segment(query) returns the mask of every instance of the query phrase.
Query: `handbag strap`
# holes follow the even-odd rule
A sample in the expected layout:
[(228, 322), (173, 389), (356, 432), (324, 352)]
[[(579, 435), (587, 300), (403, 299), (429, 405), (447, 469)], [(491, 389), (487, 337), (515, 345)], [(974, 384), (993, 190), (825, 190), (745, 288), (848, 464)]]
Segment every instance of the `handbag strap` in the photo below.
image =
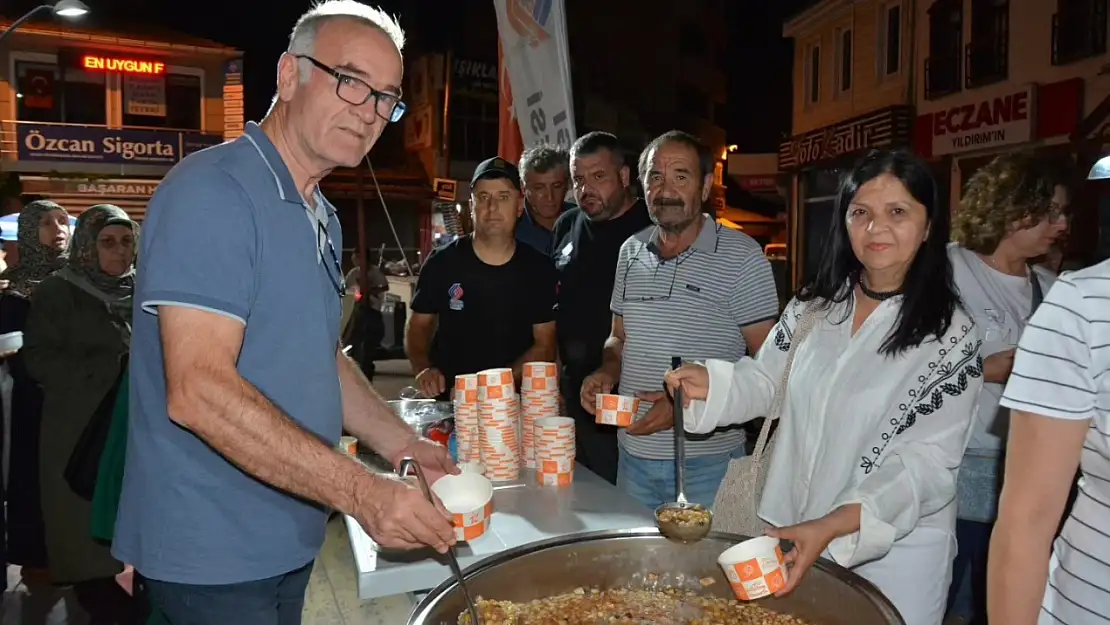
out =
[(765, 418), (754, 448), (752, 458), (753, 462), (758, 464), (768, 443), (772, 422), (780, 417), (782, 408), (784, 403), (792, 365), (799, 346), (813, 328), (818, 316), (816, 303), (812, 302), (806, 307), (794, 332), (779, 382), (776, 388), (770, 412)]
[(1030, 316), (1035, 312), (1044, 299), (1043, 287), (1037, 275), (1033, 265), (1029, 265), (1028, 270), (1030, 278), (1032, 290), (1032, 302)]

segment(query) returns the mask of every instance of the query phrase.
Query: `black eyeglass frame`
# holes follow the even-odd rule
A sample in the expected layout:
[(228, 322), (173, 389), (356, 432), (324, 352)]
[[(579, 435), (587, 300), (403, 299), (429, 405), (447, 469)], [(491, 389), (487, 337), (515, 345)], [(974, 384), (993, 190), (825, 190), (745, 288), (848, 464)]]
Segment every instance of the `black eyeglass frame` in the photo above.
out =
[(345, 277), (342, 270), (341, 262), (324, 222), (317, 220), (317, 249), (319, 252), (319, 241), (322, 235), (333, 263), (335, 275), (326, 266), (324, 269), (338, 296), (342, 300), (347, 295), (348, 291)]
[[(336, 96), (345, 102), (355, 106), (361, 106), (373, 98), (375, 102), (374, 110), (377, 115), (388, 122), (395, 123), (401, 120), (407, 110), (407, 104), (394, 94), (378, 90), (359, 78), (342, 73), (309, 55), (296, 54), (294, 58), (307, 60), (320, 70), (330, 75), (336, 79)], [(360, 102), (354, 102), (344, 97), (340, 92), (344, 84), (357, 87), (362, 86), (368, 90), (367, 96)], [(379, 109), (383, 102), (392, 102), (389, 116), (382, 115)]]

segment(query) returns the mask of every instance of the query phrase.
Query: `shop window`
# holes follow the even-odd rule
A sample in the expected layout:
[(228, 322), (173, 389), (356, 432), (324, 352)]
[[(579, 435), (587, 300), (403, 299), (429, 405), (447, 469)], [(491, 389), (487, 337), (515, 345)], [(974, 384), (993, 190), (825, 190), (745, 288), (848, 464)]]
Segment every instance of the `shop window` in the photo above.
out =
[(1107, 50), (1107, 0), (1057, 0), (1057, 13), (1053, 15), (1052, 28), (1052, 64), (1057, 65), (1064, 65), (1072, 62), (1105, 54)]
[(103, 125), (107, 123), (106, 106), (106, 84), (104, 74), (72, 68), (62, 69), (56, 64), (18, 61), (16, 65), (17, 103), (17, 119), (22, 121), (95, 125)]
[(900, 3), (884, 6), (880, 15), (879, 34), (879, 48), (880, 78), (893, 75), (899, 73), (901, 68), (901, 49), (902, 41), (901, 32), (902, 8)]
[(807, 53), (805, 59), (805, 68), (806, 102), (809, 104), (817, 104), (820, 100), (821, 48), (819, 44), (813, 44), (807, 49)]
[(837, 82), (838, 89), (841, 93), (849, 91), (852, 86), (853, 72), (853, 31), (850, 29), (842, 29), (838, 35), (838, 49), (837, 53), (838, 57)]
[(967, 47), (965, 85), (968, 89), (1004, 81), (1008, 77), (1009, 27), (1009, 2), (1005, 0), (973, 0), (971, 18), (971, 40)]
[(925, 61), (926, 97), (930, 99), (938, 98), (961, 90), (963, 34), (963, 0), (939, 0), (929, 8), (929, 55)]
[(452, 108), (449, 126), (451, 159), (458, 161), (480, 161), (496, 155), (498, 144), (498, 111), (496, 102), (478, 98), (460, 96), (452, 99)]
[[(164, 115), (155, 113), (147, 114), (142, 103), (131, 102), (132, 95), (126, 84), (128, 77), (123, 75), (124, 89), (121, 95), (123, 108), (122, 122), (124, 126), (154, 127), (187, 130), (203, 130), (202, 109), (202, 89), (201, 78), (195, 75), (170, 73), (164, 77), (164, 86), (156, 86), (155, 93), (157, 88), (164, 88)], [(134, 79), (148, 81), (153, 79), (145, 77)]]

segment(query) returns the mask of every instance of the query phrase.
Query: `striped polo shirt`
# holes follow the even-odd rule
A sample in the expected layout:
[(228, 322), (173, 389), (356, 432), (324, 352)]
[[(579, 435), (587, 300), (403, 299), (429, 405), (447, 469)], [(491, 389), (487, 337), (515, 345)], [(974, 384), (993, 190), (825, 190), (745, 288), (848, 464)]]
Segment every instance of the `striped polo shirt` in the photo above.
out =
[(1090, 427), (1081, 453), (1078, 495), (1065, 526), (1055, 541), (1039, 624), (1105, 624), (1110, 606), (1110, 374), (1110, 261), (1060, 277), (1029, 322), (1021, 338), (1012, 372), (1001, 402), (1003, 406), (1056, 419), (1089, 421)]
[[(688, 249), (673, 259), (662, 259), (657, 252), (659, 229), (653, 225), (626, 240), (619, 253), (611, 302), (612, 313), (622, 317), (626, 337), (619, 388), (622, 395), (663, 390), (663, 375), (669, 370), (672, 356), (679, 356), (686, 361), (712, 359), (736, 361), (746, 354), (747, 345), (739, 329), (759, 322), (776, 320), (779, 314), (779, 302), (771, 268), (758, 243), (742, 232), (725, 229), (706, 214), (699, 235)], [(620, 430), (619, 441), (624, 450), (636, 457), (662, 460), (673, 459), (673, 429), (645, 436), (631, 436)], [(687, 454), (692, 457), (728, 453), (745, 443), (744, 432), (737, 427), (702, 436), (688, 435)], [(650, 402), (641, 402), (640, 418), (650, 409)]]

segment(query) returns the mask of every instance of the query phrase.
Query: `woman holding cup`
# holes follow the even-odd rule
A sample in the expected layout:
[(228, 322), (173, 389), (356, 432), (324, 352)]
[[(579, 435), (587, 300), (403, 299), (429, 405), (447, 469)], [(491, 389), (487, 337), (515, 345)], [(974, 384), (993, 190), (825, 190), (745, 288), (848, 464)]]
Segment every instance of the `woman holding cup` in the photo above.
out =
[[(909, 153), (873, 150), (843, 177), (820, 272), (793, 300), (755, 358), (689, 364), (665, 376), (671, 391), (681, 386), (688, 406), (684, 423), (687, 432), (700, 433), (767, 415), (780, 385), (785, 397), (758, 515), (772, 526), (768, 535), (793, 542), (783, 594), (793, 590), (818, 557), (825, 556), (870, 580), (895, 604), (908, 625), (940, 625), (955, 548), (954, 534), (956, 477), (982, 378), (978, 336), (971, 318), (961, 309), (946, 248), (949, 238), (949, 213), (937, 203), (937, 186), (927, 166)], [(794, 359), (788, 375), (784, 375), (788, 356)]]

